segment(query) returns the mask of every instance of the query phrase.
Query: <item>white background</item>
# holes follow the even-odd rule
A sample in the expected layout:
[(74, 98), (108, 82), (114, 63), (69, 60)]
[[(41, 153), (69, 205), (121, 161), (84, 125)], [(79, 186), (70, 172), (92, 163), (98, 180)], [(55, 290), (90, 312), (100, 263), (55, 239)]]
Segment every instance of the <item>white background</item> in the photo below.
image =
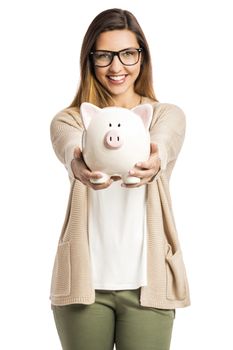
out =
[(50, 308), (49, 295), (51, 272), (57, 243), (64, 217), (69, 189), (69, 182), (65, 170), (54, 154), (50, 142), (49, 127), (52, 117), (71, 102), (78, 86), (80, 45), (84, 34), (90, 22), (100, 11), (113, 7), (120, 7), (132, 11), (138, 19), (150, 44), (153, 61), (155, 90), (160, 102), (169, 102), (179, 105), (187, 115), (187, 129), (186, 138), (172, 177), (171, 188), (175, 215), (190, 283), (192, 307), (177, 311), (171, 350), (233, 349), (232, 330), (233, 293), (232, 280), (232, 199), (233, 194), (232, 179), (232, 91), (233, 71), (232, 34), (233, 30), (230, 0), (195, 0), (163, 0), (153, 1), (153, 9), (149, 1), (117, 0), (98, 1), (46, 0), (4, 0), (0, 6), (0, 18), (1, 52), (0, 56), (1, 170), (0, 194), (1, 206), (1, 252), (0, 256), (1, 296), (1, 332), (0, 347), (5, 350), (11, 349), (38, 350), (59, 350), (60, 346)]

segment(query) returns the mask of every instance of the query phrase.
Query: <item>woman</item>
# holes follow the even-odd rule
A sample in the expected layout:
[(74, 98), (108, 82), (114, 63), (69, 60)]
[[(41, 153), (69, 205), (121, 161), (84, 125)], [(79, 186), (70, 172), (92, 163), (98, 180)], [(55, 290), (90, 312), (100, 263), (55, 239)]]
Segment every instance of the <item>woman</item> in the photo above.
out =
[[(153, 91), (151, 61), (147, 41), (136, 19), (130, 12), (119, 9), (110, 9), (99, 14), (90, 25), (84, 38), (81, 51), (81, 79), (77, 94), (69, 108), (57, 114), (51, 124), (51, 138), (55, 152), (67, 169), (71, 180), (71, 191), (65, 220), (59, 241), (53, 272), (51, 288), (51, 303), (58, 332), (63, 350), (111, 350), (115, 344), (117, 350), (168, 350), (170, 345), (175, 308), (189, 306), (189, 291), (179, 242), (173, 217), (169, 189), (169, 179), (183, 142), (185, 129), (185, 118), (181, 109), (174, 105), (158, 102)], [(101, 108), (108, 106), (118, 106), (130, 109), (140, 104), (149, 103), (153, 106), (153, 117), (150, 128), (151, 144), (151, 153), (148, 161), (137, 163), (129, 173), (142, 179), (139, 184), (121, 186), (121, 182), (116, 176), (103, 184), (94, 184), (89, 180), (101, 177), (98, 172), (90, 171), (83, 160), (80, 148), (83, 127), (79, 112), (80, 104), (85, 101), (92, 103)]]

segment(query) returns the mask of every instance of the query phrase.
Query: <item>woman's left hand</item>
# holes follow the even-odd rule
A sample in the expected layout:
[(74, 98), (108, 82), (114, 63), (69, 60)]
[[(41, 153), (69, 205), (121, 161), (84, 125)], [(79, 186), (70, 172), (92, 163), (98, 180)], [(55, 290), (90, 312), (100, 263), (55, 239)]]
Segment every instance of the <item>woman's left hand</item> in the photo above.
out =
[(122, 184), (123, 187), (132, 188), (138, 187), (146, 184), (149, 183), (152, 178), (157, 174), (160, 169), (161, 162), (159, 156), (158, 151), (158, 147), (155, 143), (151, 143), (151, 149), (150, 156), (148, 160), (143, 162), (138, 162), (133, 169), (129, 171), (129, 175), (137, 177), (141, 179), (140, 183), (136, 184), (132, 184), (126, 185), (127, 184)]

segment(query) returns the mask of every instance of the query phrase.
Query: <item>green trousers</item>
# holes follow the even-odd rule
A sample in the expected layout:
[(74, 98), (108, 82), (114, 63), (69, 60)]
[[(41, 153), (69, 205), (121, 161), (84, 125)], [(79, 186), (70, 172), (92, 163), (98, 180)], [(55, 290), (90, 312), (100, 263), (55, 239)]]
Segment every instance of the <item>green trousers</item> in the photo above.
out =
[(51, 305), (57, 329), (63, 350), (113, 350), (114, 344), (117, 350), (169, 350), (173, 324), (175, 314), (175, 310), (165, 310), (141, 306), (139, 302), (140, 289), (128, 290), (112, 291), (96, 290), (96, 294), (95, 303), (90, 305), (78, 304), (74, 304), (63, 306), (59, 306)]

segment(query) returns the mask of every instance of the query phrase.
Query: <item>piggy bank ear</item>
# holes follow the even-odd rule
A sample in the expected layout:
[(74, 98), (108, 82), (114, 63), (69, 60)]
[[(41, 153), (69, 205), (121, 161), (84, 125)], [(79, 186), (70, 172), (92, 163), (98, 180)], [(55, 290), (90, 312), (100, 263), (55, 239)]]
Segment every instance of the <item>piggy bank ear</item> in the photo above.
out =
[(153, 109), (151, 105), (149, 104), (141, 104), (132, 109), (131, 110), (135, 113), (140, 116), (143, 122), (146, 129), (149, 129), (150, 124), (152, 119), (153, 111)]
[(98, 107), (92, 104), (87, 102), (83, 102), (80, 107), (80, 112), (83, 124), (86, 130), (87, 130), (90, 123), (93, 117), (94, 118), (95, 118), (101, 109)]

